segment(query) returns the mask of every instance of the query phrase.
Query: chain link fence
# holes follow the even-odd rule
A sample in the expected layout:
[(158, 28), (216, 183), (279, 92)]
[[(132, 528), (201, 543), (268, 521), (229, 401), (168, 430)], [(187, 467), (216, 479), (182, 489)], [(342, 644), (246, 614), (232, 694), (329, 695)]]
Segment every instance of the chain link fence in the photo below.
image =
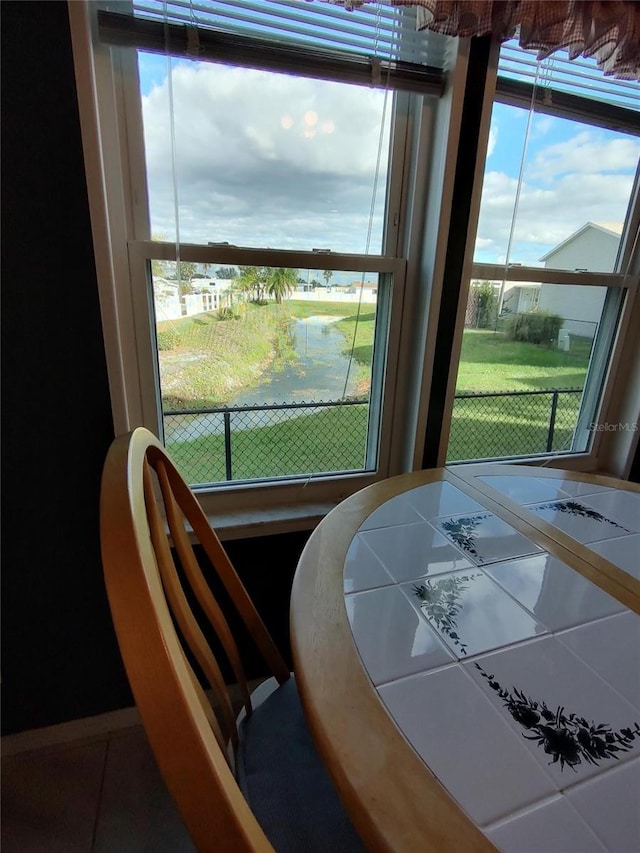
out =
[(195, 412), (191, 410), (166, 411), (164, 415), (165, 444), (188, 482), (198, 484), (366, 470), (369, 401), (340, 401), (215, 408)]
[[(166, 411), (164, 415), (165, 443), (186, 479), (194, 484), (314, 475), (367, 470), (367, 444), (369, 424), (369, 401), (347, 400), (273, 405)], [(447, 462), (512, 457), (570, 450), (583, 390), (575, 388), (532, 391), (457, 394), (455, 398)]]
[(571, 450), (582, 397), (582, 388), (484, 393), (466, 393), (455, 396), (447, 458), (447, 462), (522, 456)]

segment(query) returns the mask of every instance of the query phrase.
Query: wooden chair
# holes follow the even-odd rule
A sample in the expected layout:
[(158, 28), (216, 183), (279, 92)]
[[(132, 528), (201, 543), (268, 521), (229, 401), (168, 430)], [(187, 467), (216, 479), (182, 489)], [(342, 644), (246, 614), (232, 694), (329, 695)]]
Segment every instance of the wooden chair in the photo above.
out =
[[(293, 679), (222, 546), (191, 491), (156, 438), (141, 427), (115, 440), (109, 451), (103, 473), (100, 508), (102, 553), (108, 597), (122, 656), (142, 721), (162, 774), (198, 851), (318, 851), (364, 850), (339, 801), (306, 729)], [(190, 525), (275, 678), (269, 697), (254, 709), (236, 643), (196, 559), (184, 521)], [(195, 596), (231, 666), (245, 705), (238, 726), (218, 662), (188, 601)], [(211, 704), (190, 663), (195, 658), (215, 698)]]

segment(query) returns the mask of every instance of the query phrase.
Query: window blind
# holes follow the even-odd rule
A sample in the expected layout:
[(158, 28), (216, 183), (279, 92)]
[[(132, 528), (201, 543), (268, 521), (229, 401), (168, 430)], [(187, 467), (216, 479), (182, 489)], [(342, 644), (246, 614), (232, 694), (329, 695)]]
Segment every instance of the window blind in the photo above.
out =
[(498, 66), (497, 99), (502, 102), (529, 107), (533, 100), (535, 111), (568, 117), (616, 130), (640, 135), (640, 83), (633, 81), (617, 79), (604, 75), (594, 60), (581, 58), (570, 60), (566, 51), (558, 51), (538, 64), (535, 50), (528, 51), (519, 47), (517, 40), (511, 40), (504, 43), (500, 50)]
[(444, 80), (443, 68), (451, 39), (444, 35), (416, 31), (416, 8), (396, 7), (384, 3), (368, 4), (352, 12), (332, 4), (301, 0), (174, 0), (135, 0), (131, 4), (106, 3), (98, 14), (100, 38), (106, 43), (131, 45), (141, 48), (254, 67), (258, 67), (365, 84), (441, 94)]

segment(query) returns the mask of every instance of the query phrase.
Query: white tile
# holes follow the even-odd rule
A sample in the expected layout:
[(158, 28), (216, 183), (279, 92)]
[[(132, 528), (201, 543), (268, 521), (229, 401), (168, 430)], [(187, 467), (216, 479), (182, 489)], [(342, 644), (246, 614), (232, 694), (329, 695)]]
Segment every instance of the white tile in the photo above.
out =
[(455, 516), (434, 521), (434, 525), (445, 537), (459, 548), (466, 557), (478, 565), (542, 552), (542, 549), (492, 513), (484, 512), (471, 515)]
[(49, 751), (40, 750), (4, 759), (2, 769), (2, 853), (84, 853), (92, 849), (93, 832), (97, 816), (107, 743), (103, 740)]
[(405, 524), (422, 520), (422, 518), (409, 501), (405, 493), (392, 498), (373, 511), (364, 521), (358, 530), (366, 530)]
[(490, 840), (504, 853), (603, 853), (606, 849), (564, 796), (558, 796), (549, 802), (503, 823), (496, 827), (489, 828), (486, 833)]
[(616, 853), (637, 853), (640, 849), (640, 761), (636, 760), (625, 764), (571, 789), (567, 795), (572, 804), (605, 845), (607, 849)]
[(586, 778), (603, 772), (620, 762), (631, 760), (640, 755), (640, 736), (629, 738), (624, 751), (621, 746), (622, 730), (635, 729), (638, 711), (554, 637), (546, 637), (535, 641), (484, 656), (475, 662), (468, 662), (464, 666), (520, 737), (537, 762), (552, 775), (560, 791)]
[(473, 513), (483, 511), (484, 507), (465, 493), (448, 482), (426, 484), (406, 492), (407, 498), (424, 519), (429, 520), (439, 517), (463, 513)]
[(627, 528), (631, 532), (640, 532), (640, 494), (621, 490), (589, 495), (582, 497), (581, 502), (599, 512), (607, 518), (613, 520)]
[(562, 489), (557, 485), (557, 481), (538, 479), (532, 476), (502, 475), (481, 476), (479, 479), (491, 487), (501, 492), (520, 504), (524, 504), (569, 497), (571, 493)]
[(610, 519), (597, 511), (589, 507), (584, 500), (571, 499), (567, 501), (559, 501), (530, 505), (527, 509), (553, 525), (581, 543), (588, 543), (614, 537), (619, 537), (629, 532), (626, 528), (614, 519)]
[(416, 584), (404, 584), (401, 588), (412, 603), (429, 622), (459, 659), (530, 638), (545, 632), (545, 628), (511, 598), (480, 569), (439, 576)]
[(361, 534), (362, 538), (396, 581), (404, 581), (416, 579), (472, 566), (468, 560), (428, 523), (422, 521), (414, 524), (368, 531)]
[(541, 478), (546, 483), (554, 485), (563, 491), (575, 496), (580, 496), (590, 494), (616, 491), (612, 488), (583, 481), (560, 478), (545, 478)]
[(483, 569), (552, 632), (624, 611), (623, 605), (567, 565), (551, 555), (545, 553), (536, 556), (489, 565)]
[(110, 740), (94, 849), (95, 853), (145, 853), (195, 853), (195, 848), (182, 823), (176, 807), (165, 786), (143, 731), (138, 731), (114, 737)]
[(434, 672), (415, 676), (379, 687), (379, 693), (401, 731), (448, 791), (475, 822), (482, 826), (553, 793), (555, 788), (549, 777), (533, 760), (520, 740), (486, 699), (482, 691), (456, 665)]
[(363, 662), (372, 680), (376, 684), (449, 663), (454, 659), (452, 655), (396, 586), (347, 595), (345, 603), (354, 639)]
[(589, 548), (632, 576), (640, 580), (640, 534), (632, 534), (631, 535), (590, 543)]
[(352, 541), (346, 554), (344, 569), (344, 589), (346, 593), (393, 584), (393, 580), (359, 534), (357, 534)]
[(629, 701), (634, 705), (640, 718), (640, 616), (630, 611), (564, 632), (558, 635), (558, 639), (582, 659)]

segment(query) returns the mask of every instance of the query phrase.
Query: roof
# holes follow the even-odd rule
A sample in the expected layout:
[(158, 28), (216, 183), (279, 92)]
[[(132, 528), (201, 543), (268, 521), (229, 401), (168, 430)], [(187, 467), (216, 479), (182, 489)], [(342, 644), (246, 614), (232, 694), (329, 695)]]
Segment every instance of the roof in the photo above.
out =
[(559, 244), (554, 247), (538, 260), (545, 261), (575, 239), (580, 235), (589, 229), (595, 229), (604, 233), (617, 237), (621, 235), (623, 227), (623, 223), (607, 222), (603, 222), (597, 223), (589, 221)]

